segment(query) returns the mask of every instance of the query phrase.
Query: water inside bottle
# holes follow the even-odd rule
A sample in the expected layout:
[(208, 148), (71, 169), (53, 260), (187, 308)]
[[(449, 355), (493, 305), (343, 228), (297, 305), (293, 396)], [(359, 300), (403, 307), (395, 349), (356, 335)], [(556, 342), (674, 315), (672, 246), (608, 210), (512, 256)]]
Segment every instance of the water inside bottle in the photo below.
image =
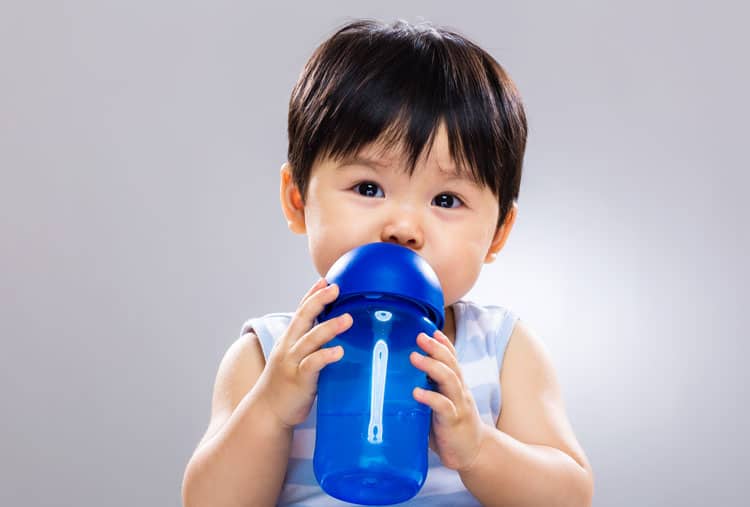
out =
[(327, 493), (339, 499), (367, 504), (388, 504), (406, 500), (416, 494), (426, 478), (427, 462), (427, 442), (431, 413), (428, 407), (414, 400), (412, 393), (414, 386), (426, 387), (426, 375), (409, 362), (409, 352), (417, 349), (415, 319), (386, 309), (381, 304), (374, 303), (340, 310), (350, 312), (359, 328), (352, 328), (332, 341), (331, 346), (342, 345), (346, 351), (343, 360), (327, 366), (321, 373), (318, 395), (315, 462), (316, 476)]

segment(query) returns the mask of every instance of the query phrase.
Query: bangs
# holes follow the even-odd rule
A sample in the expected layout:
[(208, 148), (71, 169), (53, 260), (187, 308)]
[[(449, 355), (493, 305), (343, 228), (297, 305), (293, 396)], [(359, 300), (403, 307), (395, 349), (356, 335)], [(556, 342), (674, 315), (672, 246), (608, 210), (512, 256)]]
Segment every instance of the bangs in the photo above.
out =
[(443, 28), (437, 29), (428, 24), (412, 25), (400, 21), (390, 26), (370, 20), (349, 23), (317, 48), (305, 67), (292, 93), (289, 117), (289, 161), (299, 166), (297, 183), (304, 197), (310, 168), (323, 158), (342, 159), (354, 156), (367, 147), (376, 147), (385, 152), (398, 150), (405, 159), (408, 172), (412, 174), (420, 157), (429, 155), (440, 125), (445, 125), (451, 157), (457, 171), (476, 183), (489, 188), (506, 202), (516, 197), (520, 179), (520, 163), (525, 148), (526, 121), (518, 93), (500, 65), (488, 54), (463, 36)]
[(385, 119), (384, 125), (377, 125), (362, 129), (362, 121), (353, 121), (351, 129), (342, 128), (339, 134), (347, 131), (350, 135), (338, 135), (334, 133), (329, 139), (328, 145), (322, 147), (317, 162), (325, 158), (337, 161), (342, 161), (360, 154), (364, 150), (372, 150), (376, 155), (388, 159), (396, 159), (399, 163), (404, 162), (404, 169), (409, 175), (413, 174), (420, 157), (428, 158), (441, 124), (446, 130), (449, 143), (451, 168), (440, 168), (446, 170), (454, 170), (456, 175), (467, 177), (476, 184), (489, 185), (482, 179), (481, 172), (467, 160), (470, 160), (463, 149), (463, 142), (458, 131), (448, 129), (445, 117), (436, 115), (432, 118), (422, 117), (419, 122), (414, 115), (407, 117), (402, 110)]

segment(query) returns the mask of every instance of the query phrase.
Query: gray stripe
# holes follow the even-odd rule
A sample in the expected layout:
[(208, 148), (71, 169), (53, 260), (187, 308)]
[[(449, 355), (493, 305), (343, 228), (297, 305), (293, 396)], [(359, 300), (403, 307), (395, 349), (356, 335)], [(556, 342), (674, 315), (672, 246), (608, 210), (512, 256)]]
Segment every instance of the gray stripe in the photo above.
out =
[(488, 413), (493, 415), (493, 420), (497, 418), (499, 411), (501, 394), (498, 382), (496, 380), (494, 384), (484, 384), (470, 388), (480, 414)]
[[(467, 491), (448, 494), (438, 495), (432, 495), (421, 497), (418, 496), (406, 502), (400, 503), (395, 505), (408, 507), (481, 507), (481, 504)], [(359, 504), (352, 504), (339, 501), (329, 497), (331, 501), (331, 505), (356, 507)], [(287, 504), (288, 507), (312, 507), (313, 503), (299, 502), (291, 504)], [(314, 504), (319, 507), (319, 501)]]
[(306, 459), (290, 458), (288, 463), (285, 481), (284, 483), (311, 486), (318, 486), (318, 482), (314, 475), (313, 464), (313, 459)]
[(462, 362), (472, 362), (481, 359), (485, 357), (494, 355), (494, 350), (489, 350), (491, 347), (494, 349), (494, 344), (493, 340), (484, 339), (477, 335), (473, 335), (470, 337), (466, 338), (462, 353)]
[(432, 495), (420, 497), (418, 496), (409, 501), (399, 505), (414, 507), (424, 506), (429, 507), (481, 507), (481, 505), (475, 497), (473, 497), (467, 490), (465, 491), (439, 495)]
[(314, 401), (309, 413), (307, 419), (295, 427), (301, 429), (313, 429), (316, 427), (317, 411), (316, 404), (317, 406), (317, 397)]
[(501, 371), (505, 352), (516, 321), (519, 319), (513, 312), (506, 310), (506, 313), (502, 321), (501, 326), (496, 336), (496, 353), (495, 355), (497, 359), (498, 371)]
[[(463, 491), (446, 494), (434, 494), (423, 496), (417, 496), (408, 501), (397, 504), (400, 505), (414, 507), (424, 506), (435, 507), (461, 507), (465, 506), (467, 507), (482, 506), (471, 494), (467, 489)], [(301, 507), (313, 505), (305, 501), (285, 504), (288, 507)], [(333, 498), (329, 497), (331, 505), (339, 505), (343, 506), (356, 505), (340, 501)], [(314, 505), (320, 505), (319, 501)]]
[[(478, 322), (482, 330), (469, 336), (461, 335), (460, 354), (462, 364), (477, 361), (488, 356), (495, 359), (500, 370), (511, 332), (518, 317), (507, 309), (500, 307), (482, 307), (470, 302), (462, 302), (461, 312), (456, 315), (464, 321), (456, 324), (466, 330), (466, 325), (470, 322)], [(499, 379), (500, 378), (476, 379), (482, 383), (472, 387), (471, 391), (483, 421), (493, 425), (498, 416), (502, 401)], [(273, 313), (246, 322), (242, 329), (253, 326), (260, 340), (266, 359), (276, 341), (285, 331), (294, 313)], [(447, 506), (456, 507), (481, 505), (468, 491), (445, 494), (431, 494), (426, 488), (419, 492), (427, 496), (418, 496), (409, 501), (398, 505), (411, 506)], [(312, 459), (289, 458), (285, 484), (316, 488), (322, 494), (314, 475)], [(307, 419), (296, 428), (302, 429), (316, 429), (316, 404), (314, 403)], [(301, 506), (322, 505), (326, 499), (316, 495), (317, 501), (310, 498), (289, 505)], [(428, 452), (430, 470), (442, 467), (438, 456), (433, 451)], [(331, 505), (355, 505), (340, 502), (328, 497)], [(477, 329), (472, 323), (471, 329)]]

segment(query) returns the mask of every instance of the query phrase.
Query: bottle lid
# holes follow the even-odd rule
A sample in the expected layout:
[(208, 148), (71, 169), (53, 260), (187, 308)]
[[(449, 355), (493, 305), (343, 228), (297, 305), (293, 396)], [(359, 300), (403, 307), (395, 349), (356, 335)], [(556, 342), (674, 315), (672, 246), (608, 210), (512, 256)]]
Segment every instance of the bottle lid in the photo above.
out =
[(443, 293), (437, 275), (425, 259), (411, 249), (393, 243), (377, 242), (359, 246), (342, 255), (331, 267), (325, 277), (329, 284), (336, 283), (339, 287), (339, 297), (325, 309), (325, 313), (334, 305), (355, 296), (365, 296), (369, 297), (388, 296), (407, 299), (424, 308), (427, 315), (439, 329), (443, 328), (445, 318)]

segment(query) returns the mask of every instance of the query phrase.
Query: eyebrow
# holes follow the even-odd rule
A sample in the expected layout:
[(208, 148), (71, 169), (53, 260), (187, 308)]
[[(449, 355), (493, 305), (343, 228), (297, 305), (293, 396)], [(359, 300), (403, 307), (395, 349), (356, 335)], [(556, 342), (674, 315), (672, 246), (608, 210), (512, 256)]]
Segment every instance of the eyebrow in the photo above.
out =
[(339, 169), (343, 169), (345, 166), (352, 165), (360, 165), (371, 166), (378, 169), (382, 168), (386, 168), (389, 164), (388, 162), (382, 162), (376, 159), (371, 158), (360, 155), (356, 155), (345, 158), (340, 162)]
[[(349, 165), (360, 165), (369, 166), (377, 170), (387, 168), (390, 164), (388, 161), (384, 162), (376, 159), (360, 155), (356, 155), (342, 159), (337, 169), (342, 170)], [(465, 173), (462, 173), (453, 167), (446, 169), (439, 167), (439, 172), (451, 180), (466, 180), (472, 183), (472, 179)]]

